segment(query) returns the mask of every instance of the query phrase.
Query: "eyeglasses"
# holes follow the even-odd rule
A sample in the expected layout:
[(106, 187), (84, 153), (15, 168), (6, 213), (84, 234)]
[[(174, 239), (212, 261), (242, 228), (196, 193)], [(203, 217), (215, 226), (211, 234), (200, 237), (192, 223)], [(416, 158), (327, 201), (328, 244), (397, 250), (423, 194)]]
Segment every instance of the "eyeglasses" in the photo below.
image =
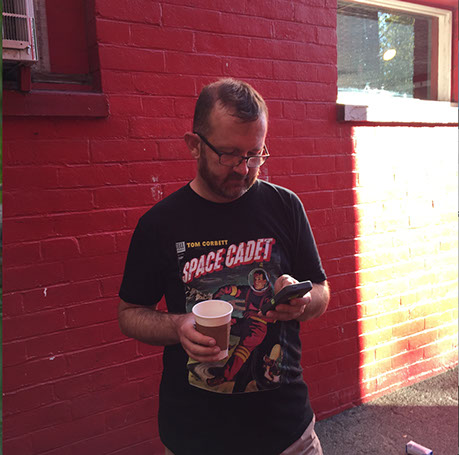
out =
[(209, 148), (219, 156), (219, 163), (222, 165), (233, 168), (238, 166), (245, 160), (248, 168), (258, 168), (262, 166), (266, 161), (270, 155), (265, 144), (260, 152), (265, 152), (257, 155), (249, 156), (241, 156), (233, 154), (227, 153), (223, 153), (219, 151), (202, 135), (200, 133), (194, 132)]

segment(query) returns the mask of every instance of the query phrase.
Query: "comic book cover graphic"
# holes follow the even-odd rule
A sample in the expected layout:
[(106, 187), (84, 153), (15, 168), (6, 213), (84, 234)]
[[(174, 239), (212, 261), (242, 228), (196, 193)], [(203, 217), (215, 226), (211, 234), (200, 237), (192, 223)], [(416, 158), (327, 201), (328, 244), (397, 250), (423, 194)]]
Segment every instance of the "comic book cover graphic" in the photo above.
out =
[(280, 274), (280, 262), (274, 239), (270, 238), (230, 244), (227, 240), (209, 241), (181, 242), (176, 244), (182, 278), (186, 288), (186, 311), (190, 312), (195, 304), (205, 300), (215, 299), (228, 301), (233, 307), (228, 358), (212, 363), (200, 363), (190, 358), (187, 365), (189, 372), (189, 381), (191, 385), (218, 393), (238, 393), (259, 391), (278, 387), (281, 380), (282, 349), (279, 343), (280, 325), (259, 313), (262, 304), (273, 297), (274, 282)]

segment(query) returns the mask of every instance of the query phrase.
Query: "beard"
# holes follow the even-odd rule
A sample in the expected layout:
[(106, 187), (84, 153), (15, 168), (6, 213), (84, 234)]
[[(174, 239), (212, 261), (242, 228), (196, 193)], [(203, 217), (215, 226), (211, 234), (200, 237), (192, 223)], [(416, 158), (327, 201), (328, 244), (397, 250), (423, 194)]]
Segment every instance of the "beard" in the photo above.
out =
[(198, 165), (198, 172), (201, 178), (205, 183), (210, 191), (215, 195), (229, 202), (237, 199), (246, 193), (257, 180), (259, 173), (259, 167), (254, 174), (250, 168), (247, 175), (242, 175), (233, 171), (224, 177), (220, 177), (211, 171), (208, 164), (207, 157), (202, 153)]

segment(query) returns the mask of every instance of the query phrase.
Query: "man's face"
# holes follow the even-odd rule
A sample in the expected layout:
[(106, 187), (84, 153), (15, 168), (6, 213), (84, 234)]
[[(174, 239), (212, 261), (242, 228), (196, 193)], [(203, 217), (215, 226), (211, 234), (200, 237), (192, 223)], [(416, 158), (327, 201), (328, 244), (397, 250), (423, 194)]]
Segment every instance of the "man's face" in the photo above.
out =
[[(259, 168), (248, 168), (245, 160), (234, 168), (228, 167), (220, 164), (218, 155), (201, 142), (201, 151), (198, 161), (198, 177), (204, 189), (207, 199), (217, 202), (228, 202), (238, 199), (255, 183), (259, 173)], [(259, 150), (263, 147), (267, 131), (267, 122), (264, 115), (255, 121), (244, 123), (217, 104), (211, 113), (209, 121), (211, 129), (207, 139), (220, 152), (237, 154), (241, 156), (246, 156)]]
[(254, 274), (254, 281), (253, 286), (256, 290), (260, 290), (264, 289), (267, 283), (267, 281), (263, 273), (258, 273)]

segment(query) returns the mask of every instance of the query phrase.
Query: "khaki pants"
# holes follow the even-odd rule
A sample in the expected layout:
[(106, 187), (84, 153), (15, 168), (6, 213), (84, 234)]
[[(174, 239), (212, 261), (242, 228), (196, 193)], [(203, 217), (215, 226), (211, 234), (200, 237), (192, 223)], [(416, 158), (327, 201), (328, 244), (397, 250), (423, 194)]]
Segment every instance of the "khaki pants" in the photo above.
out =
[[(300, 438), (289, 447), (279, 455), (323, 455), (322, 449), (318, 438), (314, 430), (315, 422), (315, 417), (314, 417), (310, 424)], [(169, 449), (165, 448), (165, 455), (174, 455)]]

